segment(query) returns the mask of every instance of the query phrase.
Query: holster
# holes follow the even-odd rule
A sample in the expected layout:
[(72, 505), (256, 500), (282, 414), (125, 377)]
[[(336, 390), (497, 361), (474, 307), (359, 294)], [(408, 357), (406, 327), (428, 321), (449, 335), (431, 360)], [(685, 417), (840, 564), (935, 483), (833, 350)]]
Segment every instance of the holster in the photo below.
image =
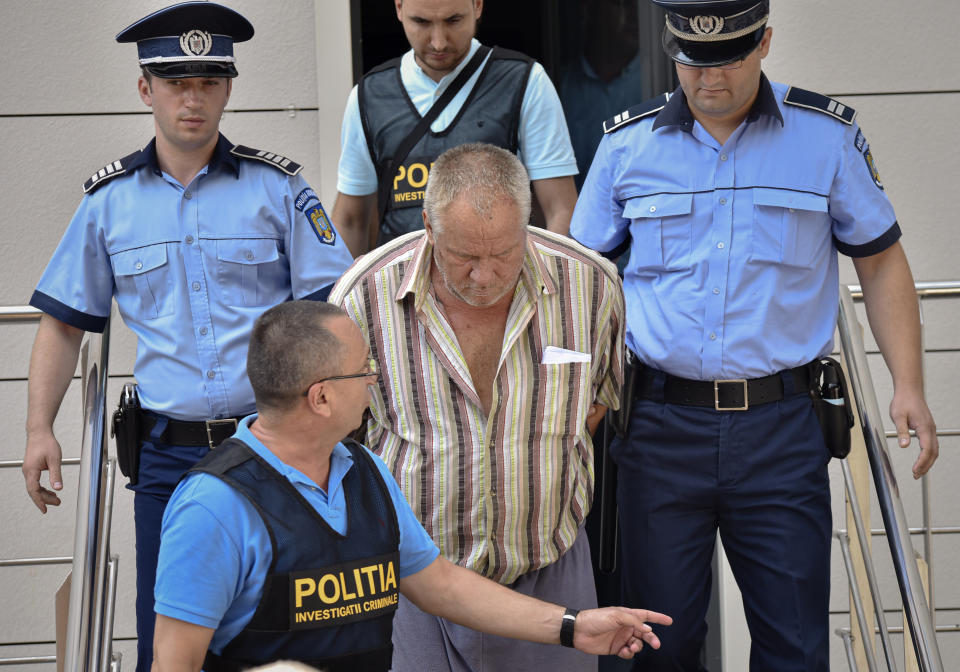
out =
[(643, 365), (633, 354), (628, 347), (625, 359), (623, 385), (621, 391), (619, 409), (610, 414), (612, 427), (616, 435), (621, 439), (626, 437), (628, 433), (633, 400), (637, 377)]
[(129, 479), (130, 485), (136, 485), (138, 481), (140, 450), (141, 410), (135, 384), (128, 383), (123, 386), (118, 406), (113, 415), (111, 431), (116, 440), (119, 467), (123, 475)]
[(847, 457), (851, 448), (851, 428), (855, 424), (847, 385), (841, 365), (834, 358), (826, 357), (817, 362), (811, 381), (810, 393), (826, 446), (833, 457), (840, 459)]

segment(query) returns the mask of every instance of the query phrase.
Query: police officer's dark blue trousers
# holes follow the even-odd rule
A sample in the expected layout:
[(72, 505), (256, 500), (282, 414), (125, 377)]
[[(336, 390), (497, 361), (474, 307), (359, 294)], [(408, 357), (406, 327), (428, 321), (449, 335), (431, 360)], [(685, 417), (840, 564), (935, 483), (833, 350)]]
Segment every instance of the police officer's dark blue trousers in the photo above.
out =
[[(134, 507), (136, 546), (137, 592), (136, 605), (137, 627), (137, 672), (149, 672), (152, 661), (155, 618), (154, 605), (154, 592), (162, 519), (166, 505), (181, 476), (210, 450), (205, 446), (177, 446), (165, 445), (158, 442), (143, 442), (141, 450), (138, 485), (128, 487), (135, 492)], [(151, 435), (159, 436), (167, 425), (162, 419), (153, 428)]]
[[(828, 615), (831, 518), (827, 465), (829, 458), (807, 391), (798, 391), (780, 401), (757, 406), (738, 413), (634, 399), (628, 438), (611, 447), (619, 469), (618, 498), (621, 534), (624, 604), (665, 612), (674, 618), (672, 627), (654, 627), (663, 644), (659, 651), (646, 647), (634, 663), (637, 670), (701, 670), (700, 657), (707, 627), (705, 621), (711, 590), (711, 564), (717, 529), (742, 594), (751, 638), (751, 671), (804, 672), (828, 670)], [(792, 392), (792, 381), (785, 381), (785, 392)]]

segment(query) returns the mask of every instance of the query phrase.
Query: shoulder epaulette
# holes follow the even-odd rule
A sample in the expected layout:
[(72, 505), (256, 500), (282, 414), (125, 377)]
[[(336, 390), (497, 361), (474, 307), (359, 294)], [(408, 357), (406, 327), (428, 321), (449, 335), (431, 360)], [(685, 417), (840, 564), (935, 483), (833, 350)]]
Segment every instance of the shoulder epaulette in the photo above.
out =
[(791, 86), (788, 90), (783, 103), (818, 111), (833, 117), (847, 124), (852, 124), (856, 116), (856, 110), (836, 100), (822, 94)]
[(101, 168), (82, 184), (84, 194), (89, 194), (112, 178), (125, 173), (130, 164), (141, 154), (142, 150), (138, 150)]
[(263, 150), (260, 150), (241, 145), (236, 145), (229, 151), (232, 155), (251, 160), (258, 160), (271, 165), (281, 170), (290, 176), (297, 175), (302, 169), (302, 165), (280, 155)]
[(660, 111), (666, 105), (671, 94), (665, 93), (659, 96), (629, 108), (621, 113), (616, 115), (612, 118), (604, 121), (603, 126), (604, 133), (609, 133), (623, 126), (643, 118)]

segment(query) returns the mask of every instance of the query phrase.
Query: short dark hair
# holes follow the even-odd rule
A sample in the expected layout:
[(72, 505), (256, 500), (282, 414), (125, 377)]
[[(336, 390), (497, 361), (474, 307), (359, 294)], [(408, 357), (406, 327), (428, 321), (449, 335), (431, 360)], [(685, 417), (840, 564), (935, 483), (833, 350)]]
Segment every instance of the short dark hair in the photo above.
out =
[(279, 304), (268, 310), (257, 319), (252, 330), (247, 357), (247, 373), (254, 393), (257, 410), (287, 410), (297, 403), (303, 392), (314, 380), (339, 373), (338, 365), (343, 355), (343, 344), (327, 327), (331, 318), (348, 316), (344, 310), (333, 304), (307, 300), (298, 300)]
[(145, 67), (141, 66), (141, 74), (148, 83), (148, 86), (152, 86), (152, 82), (153, 74)]

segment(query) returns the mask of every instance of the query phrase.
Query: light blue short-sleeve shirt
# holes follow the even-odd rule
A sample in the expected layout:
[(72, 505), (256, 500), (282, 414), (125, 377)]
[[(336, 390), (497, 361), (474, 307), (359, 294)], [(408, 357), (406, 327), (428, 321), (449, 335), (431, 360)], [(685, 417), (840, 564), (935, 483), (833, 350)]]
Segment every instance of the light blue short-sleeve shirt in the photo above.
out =
[[(217, 477), (203, 473), (192, 473), (180, 483), (170, 499), (164, 514), (155, 590), (155, 610), (158, 614), (216, 630), (209, 648), (217, 655), (247, 625), (256, 610), (272, 560), (272, 547), (268, 531), (261, 517), (246, 497)], [(327, 491), (323, 489), (300, 471), (284, 463), (250, 432), (249, 426), (257, 416), (249, 416), (242, 421), (235, 435), (287, 479), (327, 523), (341, 535), (347, 531), (346, 504), (343, 481), (353, 463), (349, 450), (342, 444), (337, 445), (332, 454)], [(386, 484), (397, 515), (400, 534), (398, 576), (403, 578), (421, 571), (438, 557), (439, 551), (411, 510), (392, 475), (381, 460), (371, 453), (372, 458)]]
[[(526, 167), (531, 180), (577, 175), (577, 165), (560, 101), (553, 84), (540, 64), (534, 62), (521, 105), (518, 156)], [(341, 154), (338, 167), (338, 191), (346, 195), (361, 196), (376, 193), (378, 184), (376, 169), (372, 160), (360, 118), (357, 86), (348, 96), (341, 133)], [(466, 65), (481, 45), (475, 38), (468, 53), (457, 67), (437, 83), (417, 65), (412, 49), (401, 58), (400, 73), (402, 83), (418, 112), (424, 115)], [(454, 121), (482, 72), (482, 67), (476, 71), (433, 123), (430, 129), (436, 133), (442, 132)]]
[[(900, 239), (894, 212), (877, 174), (869, 146), (858, 124), (819, 110), (785, 103), (788, 87), (762, 79), (758, 99), (747, 118), (722, 145), (694, 120), (681, 89), (661, 109), (604, 135), (586, 178), (571, 223), (571, 235), (589, 248), (610, 253), (629, 244), (630, 256), (623, 276), (627, 313), (627, 345), (645, 364), (678, 376), (697, 380), (755, 378), (800, 365), (831, 352), (838, 308), (838, 251), (855, 258), (879, 253)], [(615, 117), (614, 125), (631, 115)]]
[(320, 201), (304, 179), (260, 160), (240, 158), (229, 151), (235, 146), (221, 135), (210, 163), (186, 186), (159, 169), (153, 142), (133, 158), (123, 160), (124, 173), (110, 178), (84, 197), (36, 288), (30, 304), (68, 324), (88, 331), (102, 331), (115, 297), (123, 321), (137, 336), (136, 376), (141, 404), (152, 411), (185, 420), (241, 416), (253, 410), (253, 394), (245, 373), (247, 344), (254, 320), (268, 308), (286, 300), (305, 298), (323, 299), (353, 259), (323, 210)]

